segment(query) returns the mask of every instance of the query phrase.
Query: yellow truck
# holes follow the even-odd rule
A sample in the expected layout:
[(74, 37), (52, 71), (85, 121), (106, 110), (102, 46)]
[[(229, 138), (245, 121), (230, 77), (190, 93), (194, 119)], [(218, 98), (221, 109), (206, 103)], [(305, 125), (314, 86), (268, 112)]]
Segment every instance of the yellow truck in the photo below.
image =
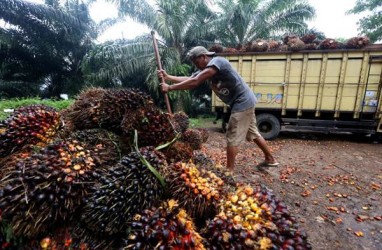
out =
[[(323, 131), (329, 133), (340, 131), (371, 135), (380, 137), (382, 133), (382, 44), (372, 44), (361, 49), (321, 50), (305, 50), (297, 52), (267, 52), (223, 53), (217, 54), (226, 58), (239, 73), (254, 92), (258, 100), (256, 107), (256, 114), (259, 130), (265, 139), (273, 139), (278, 136), (281, 128), (300, 130)], [(212, 94), (212, 109), (223, 121), (222, 125), (224, 130), (230, 115), (230, 109), (216, 95)]]

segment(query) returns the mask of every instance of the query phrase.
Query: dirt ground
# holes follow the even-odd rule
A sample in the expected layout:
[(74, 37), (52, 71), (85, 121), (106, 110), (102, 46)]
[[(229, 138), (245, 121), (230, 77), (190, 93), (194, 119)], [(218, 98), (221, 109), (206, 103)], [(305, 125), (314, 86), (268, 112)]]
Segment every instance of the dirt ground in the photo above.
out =
[[(315, 250), (323, 249), (327, 250), (338, 249), (365, 249), (382, 250), (382, 145), (367, 138), (354, 137), (354, 135), (328, 135), (317, 133), (287, 132), (283, 131), (276, 140), (268, 141), (274, 155), (281, 164), (277, 167), (259, 168), (255, 166), (263, 160), (263, 156), (257, 145), (248, 142), (241, 146), (234, 175), (237, 181), (249, 183), (260, 183), (271, 189), (278, 198), (286, 203), (291, 214), (298, 218), (299, 226), (307, 232), (309, 241)], [(220, 130), (220, 125), (204, 125), (209, 131), (209, 138), (202, 148), (216, 161), (225, 164), (225, 136)]]

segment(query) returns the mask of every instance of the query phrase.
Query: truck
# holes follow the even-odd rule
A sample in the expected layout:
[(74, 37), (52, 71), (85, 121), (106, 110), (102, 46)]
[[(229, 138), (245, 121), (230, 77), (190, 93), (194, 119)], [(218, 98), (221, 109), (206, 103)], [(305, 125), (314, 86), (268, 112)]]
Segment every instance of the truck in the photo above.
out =
[[(225, 57), (238, 72), (253, 91), (258, 100), (255, 110), (258, 128), (263, 137), (269, 140), (277, 138), (282, 128), (300, 131), (319, 131), (328, 133), (345, 132), (374, 136), (380, 139), (382, 134), (382, 44), (371, 44), (359, 49), (304, 50), (296, 52), (287, 51), (281, 52), (254, 52), (220, 53), (216, 55)], [(211, 102), (212, 111), (217, 113), (217, 117), (222, 118), (222, 127), (224, 131), (230, 116), (230, 108), (221, 101), (213, 92)]]

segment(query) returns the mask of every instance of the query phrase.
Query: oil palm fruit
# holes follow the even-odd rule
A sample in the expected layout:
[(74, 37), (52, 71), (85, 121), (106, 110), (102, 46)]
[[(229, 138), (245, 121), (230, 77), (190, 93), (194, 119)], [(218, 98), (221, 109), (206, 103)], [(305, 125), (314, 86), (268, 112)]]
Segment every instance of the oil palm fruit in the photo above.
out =
[(346, 48), (351, 49), (359, 49), (364, 47), (368, 45), (370, 42), (369, 38), (366, 36), (362, 36), (358, 37), (355, 37), (348, 39), (345, 43)]
[(195, 219), (204, 223), (206, 218), (216, 215), (217, 210), (217, 206), (224, 190), (224, 182), (213, 173), (209, 171), (203, 172), (203, 175), (193, 163), (187, 163), (179, 162), (170, 165), (170, 170), (167, 176), (168, 192), (172, 198), (178, 201), (180, 206), (186, 210), (188, 214), (192, 216)]
[(281, 45), (280, 42), (273, 40), (269, 40), (268, 43), (269, 46), (268, 51), (278, 51)]
[(202, 243), (202, 238), (196, 230), (192, 220), (188, 215), (185, 210), (181, 209), (175, 200), (168, 200), (160, 206), (161, 207), (143, 210), (141, 213), (136, 214), (131, 222), (129, 222), (130, 227), (130, 233), (126, 241), (124, 249), (136, 249), (149, 250), (153, 249), (194, 250), (201, 250), (205, 249)]
[[(311, 249), (310, 245), (307, 241), (306, 233), (299, 229), (294, 217), (290, 215), (285, 205), (276, 198), (271, 191), (262, 186), (253, 187), (245, 185), (239, 187), (236, 191), (231, 193), (222, 200), (219, 215), (212, 220), (208, 222), (206, 227), (202, 232), (207, 241), (214, 245), (223, 245), (233, 247), (238, 244), (244, 246), (251, 246), (243, 249)], [(222, 227), (223, 224), (223, 231), (216, 230)], [(228, 231), (228, 235), (224, 234)]]
[(78, 96), (76, 100), (72, 105), (62, 112), (66, 121), (72, 126), (76, 129), (84, 129), (99, 128), (100, 126), (102, 113), (101, 108), (101, 104), (104, 97), (106, 93), (106, 90), (102, 88), (88, 88), (90, 89), (83, 90)]
[(309, 33), (307, 34), (306, 34), (301, 37), (300, 36), (300, 40), (302, 40), (305, 44), (309, 44), (313, 43), (313, 42), (316, 38), (317, 36), (313, 33)]
[(156, 147), (165, 143), (170, 142), (175, 138), (177, 134), (175, 130), (175, 126), (169, 114), (161, 111), (158, 107), (152, 105), (142, 108), (138, 109), (133, 112), (126, 113), (122, 122), (121, 127), (124, 134), (132, 141), (133, 140), (135, 129), (138, 133), (139, 143), (138, 141), (140, 147), (147, 146), (152, 146)]
[(190, 147), (194, 150), (196, 150), (201, 149), (203, 140), (201, 133), (199, 130), (191, 128), (189, 128), (183, 133), (182, 134), (180, 140), (190, 145)]
[(0, 157), (4, 157), (20, 149), (25, 145), (30, 144), (44, 145), (52, 140), (58, 130), (60, 123), (60, 115), (54, 108), (39, 104), (37, 105), (33, 105), (17, 108), (12, 115), (5, 120), (0, 122)]
[(16, 158), (20, 155), (15, 153), (15, 157), (6, 162), (1, 170), (2, 180), (0, 184), (0, 208), (3, 212), (3, 216), (7, 219), (15, 235), (21, 235), (29, 237), (36, 235), (52, 226), (56, 223), (59, 224), (65, 221), (69, 222), (73, 217), (77, 208), (81, 205), (83, 197), (89, 184), (89, 175), (95, 165), (93, 157), (90, 151), (84, 149), (83, 146), (76, 141), (66, 141), (58, 140), (24, 158)]
[(323, 40), (322, 40), (318, 46), (318, 49), (324, 50), (331, 49), (337, 49), (341, 47), (340, 42), (336, 41), (335, 39), (327, 38)]
[(211, 46), (208, 50), (209, 51), (218, 53), (222, 53), (224, 49), (224, 47), (220, 44), (215, 44)]
[(207, 142), (209, 137), (209, 133), (207, 129), (205, 128), (196, 128), (196, 130), (200, 132), (202, 141), (202, 143), (206, 143)]
[(180, 141), (176, 141), (164, 149), (160, 150), (165, 156), (168, 163), (173, 163), (181, 161), (186, 162), (188, 162), (193, 156), (193, 150), (188, 143), (187, 143)]
[(268, 42), (265, 40), (261, 39), (257, 39), (256, 41), (252, 43), (251, 51), (256, 52), (264, 52), (268, 50), (269, 46)]
[(85, 204), (81, 218), (89, 229), (93, 231), (108, 235), (120, 233), (126, 229), (126, 221), (132, 218), (135, 213), (156, 204), (162, 196), (164, 192), (164, 184), (153, 171), (150, 167), (152, 167), (160, 174), (166, 174), (167, 163), (163, 155), (152, 147), (144, 147), (139, 149), (139, 152), (132, 152), (122, 158), (122, 160), (114, 166), (106, 168), (100, 168), (93, 173), (99, 180), (89, 189), (89, 193), (85, 199)]
[(299, 38), (295, 37), (296, 38), (289, 38), (287, 45), (289, 46), (289, 50), (294, 51), (299, 51), (304, 49), (305, 47), (305, 43), (301, 40)]
[(190, 121), (188, 116), (185, 112), (181, 111), (180, 111), (173, 114), (173, 118), (175, 126), (175, 130), (179, 133), (183, 133), (184, 132), (188, 129)]

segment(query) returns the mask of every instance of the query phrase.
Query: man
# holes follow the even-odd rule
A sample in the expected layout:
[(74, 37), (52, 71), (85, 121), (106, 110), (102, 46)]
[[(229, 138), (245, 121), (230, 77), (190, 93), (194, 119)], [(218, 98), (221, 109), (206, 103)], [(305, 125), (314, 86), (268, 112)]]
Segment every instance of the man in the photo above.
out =
[(265, 161), (259, 165), (266, 166), (275, 166), (279, 165), (271, 153), (269, 148), (265, 140), (260, 134), (257, 129), (255, 113), (254, 113), (257, 100), (253, 92), (225, 58), (221, 57), (214, 57), (215, 52), (210, 52), (205, 48), (201, 46), (197, 46), (190, 50), (188, 56), (192, 62), (199, 70), (189, 77), (179, 76), (173, 76), (168, 74), (163, 70), (158, 72), (158, 76), (163, 77), (166, 81), (170, 81), (176, 84), (169, 85), (165, 83), (161, 83), (161, 90), (165, 93), (175, 90), (187, 90), (195, 88), (207, 80), (211, 80), (211, 85), (212, 89), (223, 102), (230, 106), (231, 110), (231, 115), (227, 127), (226, 137), (227, 141), (227, 166), (228, 170), (233, 171), (235, 164), (235, 159), (238, 152), (238, 146), (246, 139), (249, 141), (254, 141), (264, 153)]

